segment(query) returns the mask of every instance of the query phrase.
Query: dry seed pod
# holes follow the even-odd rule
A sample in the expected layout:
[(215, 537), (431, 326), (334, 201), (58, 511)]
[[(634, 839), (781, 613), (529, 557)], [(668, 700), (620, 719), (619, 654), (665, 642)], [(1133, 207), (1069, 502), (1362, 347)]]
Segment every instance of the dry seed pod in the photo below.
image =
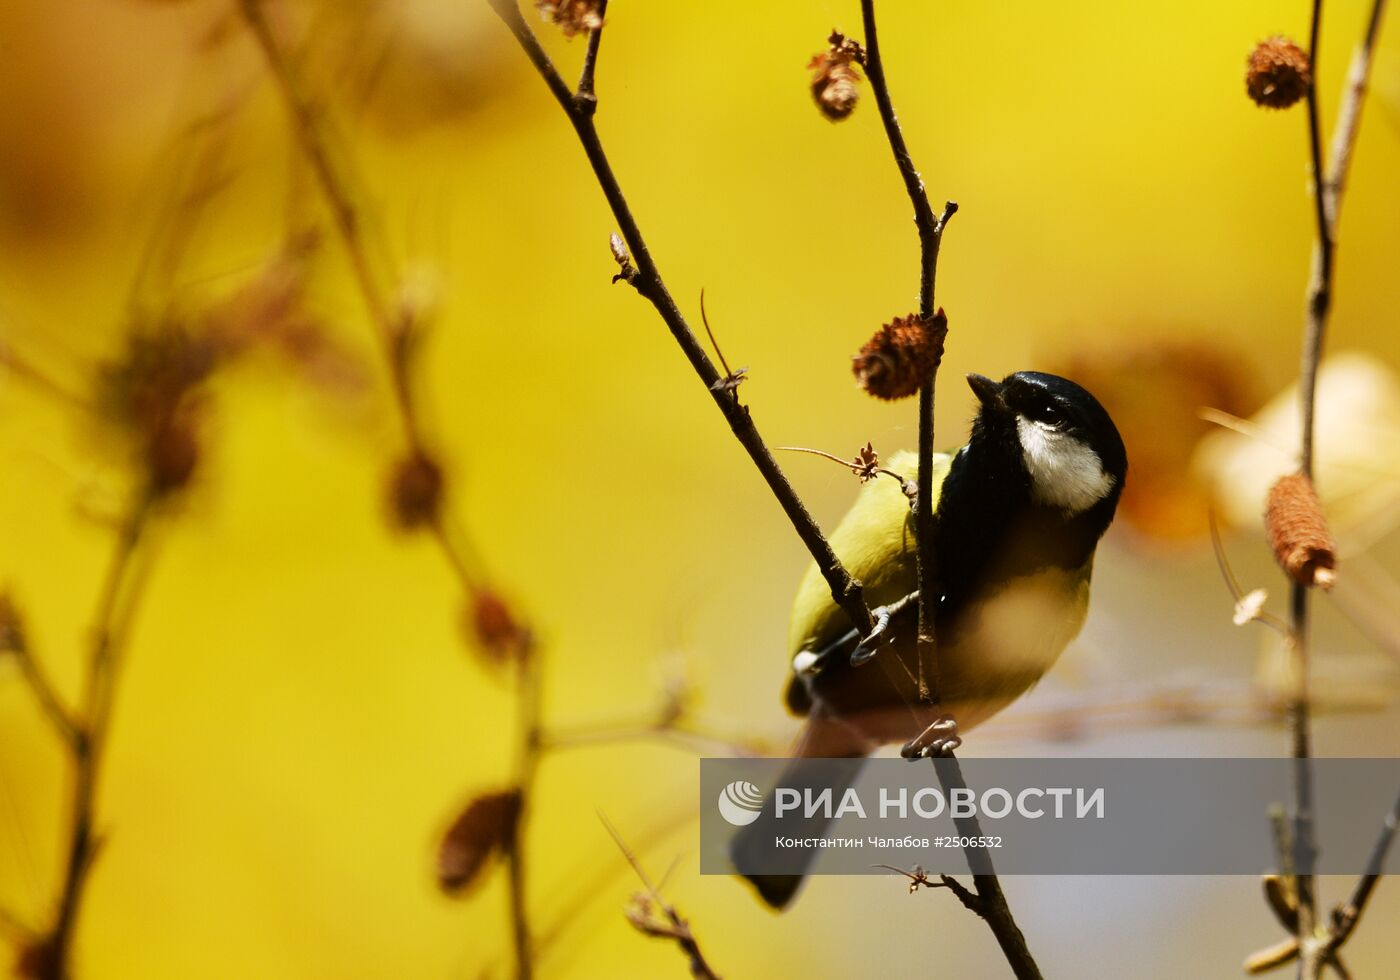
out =
[(1265, 516), (1265, 528), (1269, 544), (1278, 562), (1293, 581), (1304, 586), (1319, 586), (1327, 590), (1334, 583), (1336, 562), (1335, 544), (1322, 512), (1321, 505), (1311, 481), (1305, 474), (1296, 473), (1281, 478), (1270, 488)]
[(576, 34), (589, 32), (603, 27), (603, 20), (599, 10), (602, 0), (537, 0), (536, 5), (544, 18), (559, 26), (566, 37), (572, 37)]
[(421, 451), (416, 451), (400, 460), (396, 465), (390, 479), (389, 490), (390, 517), (400, 530), (410, 530), (435, 523), (438, 519), (443, 491), (444, 479), (441, 467), (431, 458)]
[(1311, 69), (1309, 55), (1287, 37), (1275, 36), (1260, 42), (1252, 51), (1247, 62), (1246, 87), (1249, 97), (1261, 107), (1280, 109), (1293, 105), (1306, 95), (1311, 85)]
[(856, 66), (864, 64), (865, 52), (859, 43), (833, 30), (829, 38), (829, 49), (814, 56), (807, 67), (815, 72), (811, 84), (812, 95), (821, 112), (831, 121), (838, 121), (849, 117), (859, 98), (857, 83), (862, 79)]
[(895, 319), (881, 328), (861, 349), (853, 359), (853, 372), (862, 388), (875, 397), (887, 400), (899, 399), (915, 394), (932, 375), (941, 361), (947, 330), (947, 319), (941, 307), (929, 321), (915, 314)]
[(510, 846), (515, 834), (521, 803), (519, 791), (514, 789), (480, 795), (470, 802), (446, 833), (440, 846), (438, 858), (438, 878), (440, 887), (450, 894), (459, 893), (476, 881), (490, 858)]

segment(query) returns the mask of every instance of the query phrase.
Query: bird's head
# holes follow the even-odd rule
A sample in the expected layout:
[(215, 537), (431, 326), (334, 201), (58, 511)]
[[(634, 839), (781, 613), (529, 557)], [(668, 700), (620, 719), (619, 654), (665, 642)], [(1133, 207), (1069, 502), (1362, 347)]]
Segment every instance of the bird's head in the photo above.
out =
[(1017, 372), (998, 382), (974, 373), (966, 378), (981, 404), (973, 429), (970, 449), (1002, 455), (1023, 471), (1032, 501), (1073, 516), (1096, 510), (1110, 521), (1126, 476), (1127, 460), (1123, 442), (1109, 414), (1089, 392), (1066, 378), (1038, 372)]

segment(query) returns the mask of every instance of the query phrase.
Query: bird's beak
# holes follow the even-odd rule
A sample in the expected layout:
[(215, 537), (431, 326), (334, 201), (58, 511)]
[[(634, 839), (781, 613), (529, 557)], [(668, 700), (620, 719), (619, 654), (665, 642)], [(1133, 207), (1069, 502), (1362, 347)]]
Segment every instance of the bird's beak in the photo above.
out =
[(996, 411), (1003, 411), (1007, 408), (1003, 395), (1003, 386), (999, 383), (982, 375), (970, 372), (966, 377), (969, 385), (985, 409)]

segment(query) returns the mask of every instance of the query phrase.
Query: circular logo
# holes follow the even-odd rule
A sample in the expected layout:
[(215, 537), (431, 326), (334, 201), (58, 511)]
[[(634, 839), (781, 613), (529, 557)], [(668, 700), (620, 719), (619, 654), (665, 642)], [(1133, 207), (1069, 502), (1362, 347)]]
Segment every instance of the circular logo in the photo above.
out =
[(761, 792), (755, 784), (747, 781), (738, 780), (728, 784), (721, 792), (718, 799), (718, 807), (723, 819), (735, 826), (746, 826), (757, 820), (762, 811), (763, 797)]

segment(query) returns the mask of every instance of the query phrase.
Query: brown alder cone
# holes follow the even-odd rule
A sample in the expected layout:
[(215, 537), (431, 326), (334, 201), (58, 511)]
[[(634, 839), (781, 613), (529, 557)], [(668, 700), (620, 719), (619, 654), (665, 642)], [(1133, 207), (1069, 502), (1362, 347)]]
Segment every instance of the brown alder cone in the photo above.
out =
[(1322, 512), (1321, 504), (1311, 481), (1305, 474), (1296, 473), (1280, 478), (1270, 490), (1265, 515), (1265, 529), (1269, 544), (1279, 564), (1293, 581), (1304, 586), (1319, 586), (1328, 590), (1334, 582), (1336, 561), (1335, 544)]
[(886, 400), (895, 400), (915, 394), (932, 375), (941, 361), (947, 330), (947, 317), (940, 307), (931, 319), (925, 320), (916, 314), (898, 318), (883, 326), (861, 349), (853, 359), (853, 371), (861, 387), (872, 396)]
[(1287, 37), (1275, 36), (1261, 42), (1253, 49), (1247, 62), (1246, 87), (1249, 97), (1261, 107), (1281, 109), (1290, 107), (1306, 95), (1311, 85), (1311, 69), (1309, 55)]

